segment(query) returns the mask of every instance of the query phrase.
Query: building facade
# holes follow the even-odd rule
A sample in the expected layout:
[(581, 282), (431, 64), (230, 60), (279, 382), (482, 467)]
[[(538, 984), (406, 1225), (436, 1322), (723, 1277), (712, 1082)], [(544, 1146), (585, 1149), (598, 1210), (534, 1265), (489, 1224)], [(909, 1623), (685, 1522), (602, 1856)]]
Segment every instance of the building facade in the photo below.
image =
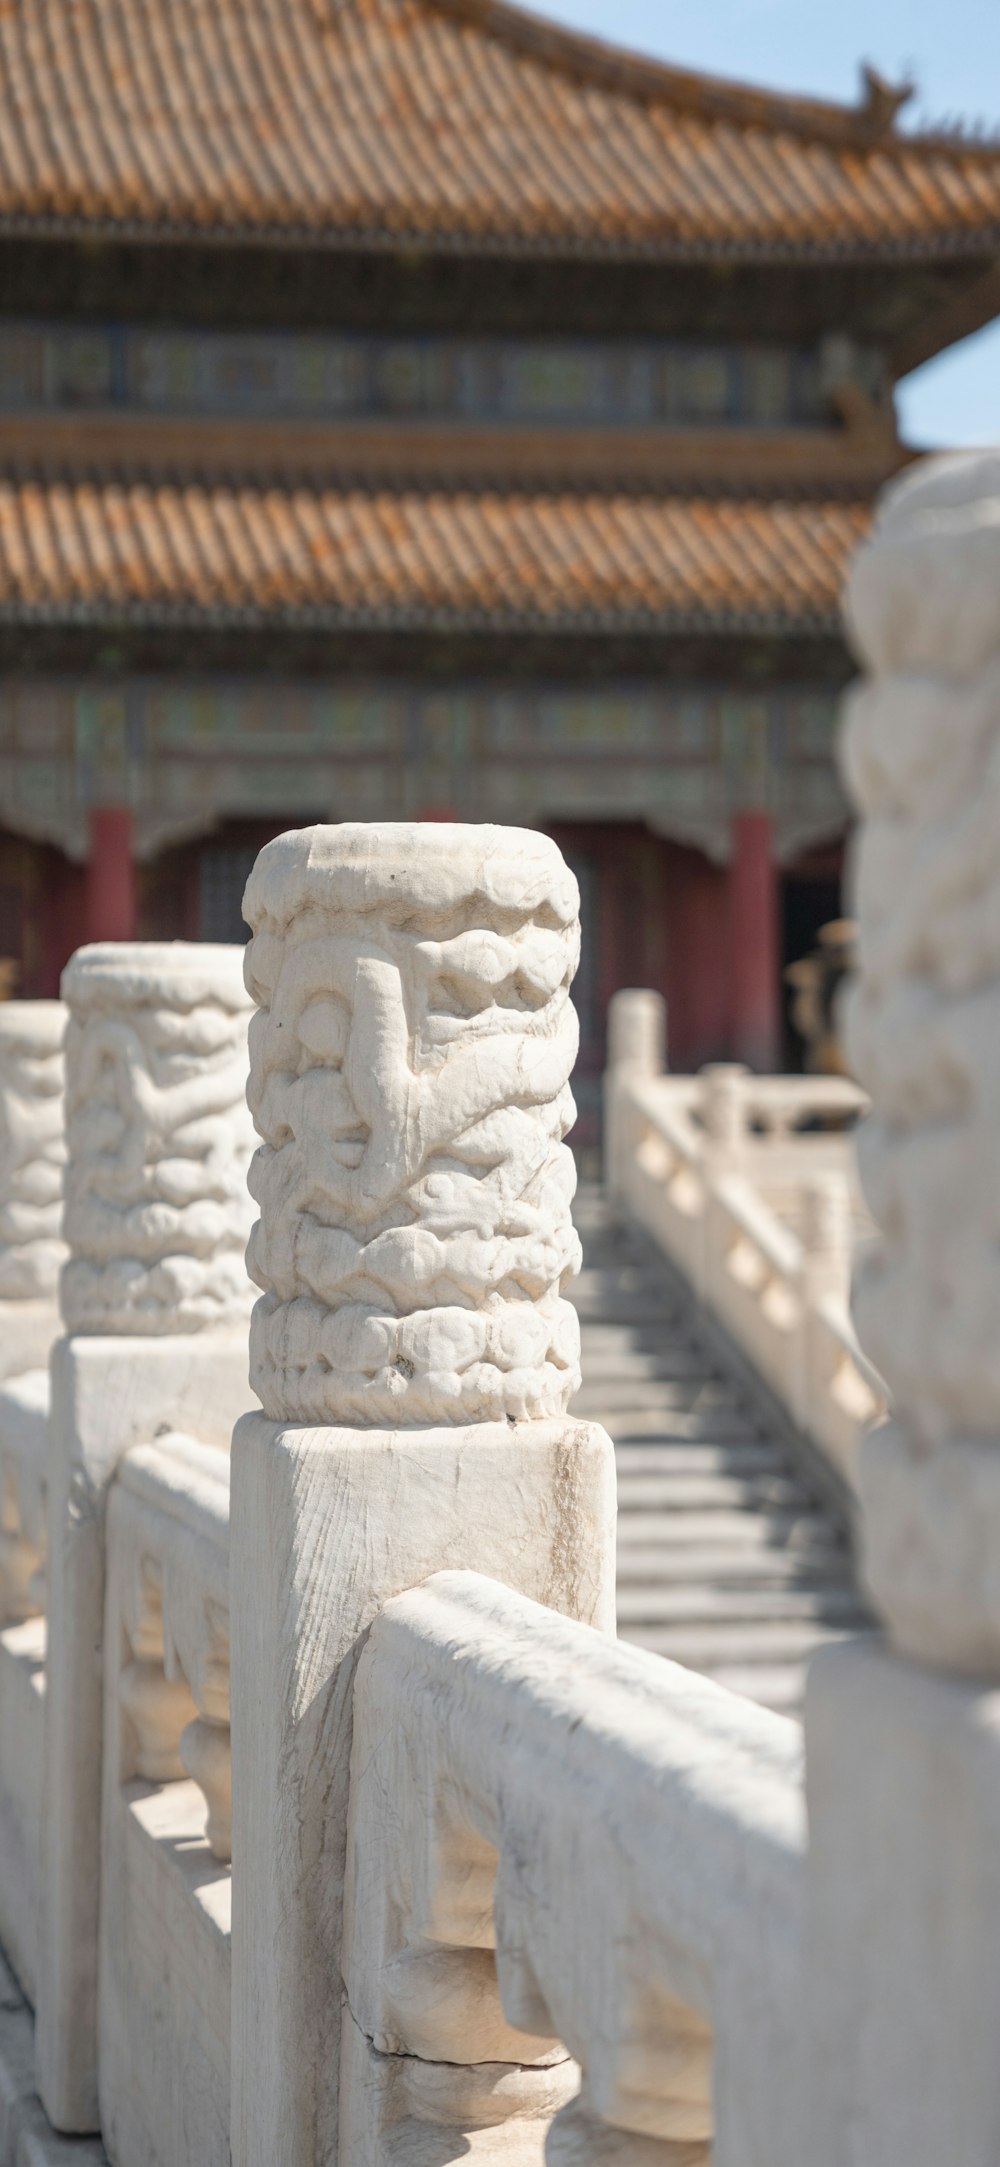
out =
[(856, 109), (750, 91), (653, 64), (546, 25), (496, 0), (18, 0), (0, 21), (0, 937), (24, 993), (49, 992), (80, 938), (122, 935), (240, 938), (242, 882), (260, 844), (289, 824), (363, 817), (494, 819), (547, 828), (578, 868), (584, 895), (581, 1097), (593, 1116), (609, 993), (636, 980), (665, 990), (677, 1065), (735, 1052), (764, 1065), (789, 1054), (782, 1042), (781, 969), (837, 910), (846, 811), (831, 752), (837, 697), (852, 668), (836, 624), (839, 583), (879, 485), (905, 461), (892, 406), (897, 377), (1000, 309), (1000, 148), (900, 129), (898, 95), (869, 73)]

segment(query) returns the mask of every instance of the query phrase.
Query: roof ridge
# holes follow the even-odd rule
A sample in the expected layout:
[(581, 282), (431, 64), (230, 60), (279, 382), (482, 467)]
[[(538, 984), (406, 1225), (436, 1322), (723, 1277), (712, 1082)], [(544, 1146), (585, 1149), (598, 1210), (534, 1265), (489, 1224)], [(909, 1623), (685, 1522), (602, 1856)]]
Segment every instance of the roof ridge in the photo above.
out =
[(764, 127), (821, 140), (871, 146), (937, 149), (963, 155), (984, 154), (996, 159), (1000, 145), (991, 139), (979, 140), (955, 130), (930, 129), (901, 136), (895, 129), (896, 114), (915, 92), (912, 81), (893, 87), (869, 63), (859, 62), (862, 95), (854, 106), (799, 93), (787, 93), (681, 66), (552, 21), (510, 0), (413, 0), (418, 9), (464, 23), (576, 79), (594, 82), (649, 104), (664, 104), (743, 127)]

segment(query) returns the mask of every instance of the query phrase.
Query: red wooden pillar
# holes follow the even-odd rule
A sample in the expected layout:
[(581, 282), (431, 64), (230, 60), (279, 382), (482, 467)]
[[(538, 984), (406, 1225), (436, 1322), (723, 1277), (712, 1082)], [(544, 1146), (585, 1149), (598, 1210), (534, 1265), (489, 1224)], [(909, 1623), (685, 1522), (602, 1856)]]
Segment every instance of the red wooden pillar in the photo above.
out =
[(774, 1071), (778, 1063), (780, 1042), (778, 886), (771, 815), (763, 811), (744, 811), (733, 816), (730, 879), (730, 1024), (733, 1056), (760, 1072)]
[(93, 807), (90, 814), (89, 853), (86, 872), (83, 938), (85, 942), (135, 940), (137, 926), (135, 873), (133, 854), (133, 818), (130, 810), (120, 806)]

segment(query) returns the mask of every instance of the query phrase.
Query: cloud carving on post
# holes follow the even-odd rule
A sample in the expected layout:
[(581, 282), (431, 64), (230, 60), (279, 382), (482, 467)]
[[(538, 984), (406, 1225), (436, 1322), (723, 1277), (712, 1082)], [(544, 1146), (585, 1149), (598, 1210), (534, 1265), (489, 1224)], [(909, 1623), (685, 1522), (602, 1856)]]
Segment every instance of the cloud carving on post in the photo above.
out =
[(0, 1300), (54, 1299), (65, 1252), (61, 1234), (63, 1169), (65, 1158), (63, 1099), (65, 1010), (59, 1001), (10, 1001), (0, 1004)]
[(189, 1333), (245, 1315), (251, 1298), (243, 1252), (253, 1214), (245, 1182), (254, 1134), (246, 1104), (248, 997), (243, 986), (241, 949), (207, 944), (106, 944), (78, 950), (63, 976), (63, 993), (71, 1015), (66, 1039), (68, 1159), (64, 1226), (71, 1253), (62, 1275), (61, 1304), (69, 1333)]
[(260, 854), (243, 905), (255, 934), (247, 953), (247, 984), (260, 1009), (251, 1026), (251, 1107), (262, 1141), (249, 1180), (261, 1211), (248, 1248), (248, 1271), (262, 1291), (251, 1325), (251, 1381), (271, 1419), (373, 1426), (536, 1418), (563, 1413), (579, 1382), (578, 1319), (561, 1291), (580, 1265), (570, 1212), (576, 1174), (564, 1137), (576, 1114), (568, 1082), (579, 1038), (569, 992), (579, 955), (578, 890), (556, 846), (539, 834), (483, 826), (343, 825), (281, 836)]
[(1000, 1202), (995, 1170), (1000, 1127), (1000, 898), (1000, 454), (925, 461), (886, 495), (872, 540), (856, 561), (848, 592), (848, 624), (869, 676), (850, 698), (844, 736), (844, 764), (862, 822), (855, 867), (862, 967), (848, 1007), (853, 1065), (871, 1091), (875, 1110), (859, 1135), (859, 1164), (880, 1238), (857, 1276), (855, 1306), (861, 1339), (889, 1386), (897, 1419), (872, 1432), (861, 1459), (861, 1487), (867, 1576), (897, 1644), (921, 1658), (994, 1675), (1000, 1658)]

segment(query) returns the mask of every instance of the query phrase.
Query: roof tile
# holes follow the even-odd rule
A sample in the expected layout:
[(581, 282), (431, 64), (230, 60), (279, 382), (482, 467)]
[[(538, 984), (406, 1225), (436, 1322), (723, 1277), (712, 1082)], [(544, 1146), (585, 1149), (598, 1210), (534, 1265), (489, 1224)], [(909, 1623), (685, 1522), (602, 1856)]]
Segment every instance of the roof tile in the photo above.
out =
[(10, 0), (0, 14), (0, 224), (313, 235), (318, 239), (421, 240), (469, 246), (595, 250), (944, 248), (1000, 233), (1000, 147), (878, 131), (864, 111), (758, 92), (673, 70), (558, 29), (497, 0), (43, 0)]
[(718, 499), (258, 488), (164, 483), (0, 480), (0, 616), (24, 619), (68, 615), (269, 621), (464, 626), (670, 630), (681, 625), (758, 626), (790, 631), (827, 627), (834, 621), (845, 566), (871, 518), (867, 505), (840, 501), (767, 503)]

